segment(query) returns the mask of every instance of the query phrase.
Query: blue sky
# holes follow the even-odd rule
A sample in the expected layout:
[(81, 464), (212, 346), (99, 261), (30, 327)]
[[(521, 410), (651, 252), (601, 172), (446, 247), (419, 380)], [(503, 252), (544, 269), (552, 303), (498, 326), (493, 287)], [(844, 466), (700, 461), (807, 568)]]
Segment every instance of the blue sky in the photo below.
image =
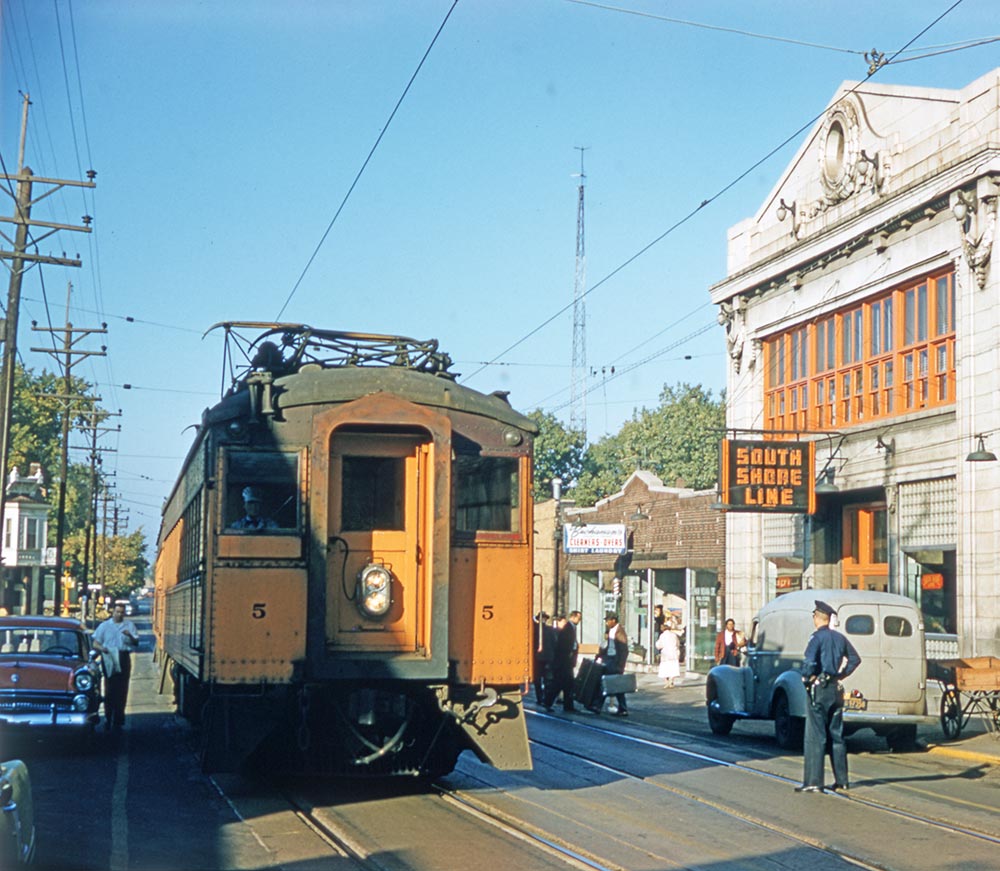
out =
[[(19, 344), (27, 366), (52, 369), (29, 323), (63, 325), (67, 282), (73, 283), (70, 319), (77, 328), (107, 323), (109, 332), (84, 346), (109, 350), (73, 370), (94, 383), (106, 409), (121, 409), (121, 433), (101, 440), (130, 524), (155, 538), (161, 503), (176, 476), (202, 411), (218, 397), (222, 378), (220, 341), (203, 331), (220, 320), (281, 320), (329, 328), (437, 338), (472, 388), (509, 390), (518, 409), (545, 408), (568, 422), (579, 146), (585, 146), (587, 287), (588, 435), (593, 441), (614, 430), (638, 408), (655, 406), (663, 384), (700, 383), (717, 394), (724, 385), (724, 342), (706, 289), (726, 275), (726, 229), (757, 210), (806, 134), (793, 135), (820, 113), (842, 81), (865, 78), (864, 52), (876, 49), (890, 57), (953, 6), (953, 2), (680, 2), (628, 0), (606, 5), (558, 0), (458, 0), (400, 2), (292, 0), (0, 0), (0, 153), (9, 173), (16, 171), (23, 91), (32, 95), (25, 163), (38, 175), (71, 179), (96, 169), (96, 192), (62, 191), (36, 207), (33, 218), (76, 224), (83, 213), (94, 215), (94, 234), (60, 233), (41, 244), (42, 253), (80, 253), (84, 267), (35, 269), (24, 278)], [(876, 82), (959, 88), (1000, 64), (1000, 42), (941, 54), (939, 47), (1000, 34), (994, 0), (963, 0), (912, 45), (911, 50), (877, 73)], [(310, 268), (305, 269), (441, 24), (442, 31)], [(792, 140), (734, 185), (728, 186), (788, 138)], [(0, 214), (13, 213), (5, 194)]]

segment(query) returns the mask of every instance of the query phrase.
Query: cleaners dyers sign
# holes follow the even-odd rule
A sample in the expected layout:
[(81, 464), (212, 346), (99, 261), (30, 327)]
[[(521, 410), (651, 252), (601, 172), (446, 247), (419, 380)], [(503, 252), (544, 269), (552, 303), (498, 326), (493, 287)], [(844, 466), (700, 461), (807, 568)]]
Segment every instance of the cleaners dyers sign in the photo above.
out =
[(622, 554), (627, 551), (627, 532), (624, 524), (589, 524), (585, 526), (577, 527), (571, 524), (565, 524), (563, 528), (563, 541), (564, 551), (568, 554), (593, 554), (597, 553)]
[(722, 502), (727, 510), (769, 513), (813, 513), (815, 509), (814, 474), (814, 442), (724, 440), (722, 444)]

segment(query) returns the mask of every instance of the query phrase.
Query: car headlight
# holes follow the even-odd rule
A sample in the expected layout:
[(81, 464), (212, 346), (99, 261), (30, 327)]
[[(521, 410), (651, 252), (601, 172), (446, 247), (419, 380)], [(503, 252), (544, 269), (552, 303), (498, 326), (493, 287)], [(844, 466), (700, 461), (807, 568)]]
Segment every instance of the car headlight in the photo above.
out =
[(387, 614), (392, 604), (392, 574), (384, 565), (376, 564), (369, 564), (362, 569), (358, 577), (356, 605), (364, 616), (372, 618), (381, 618)]
[(74, 684), (76, 689), (81, 692), (88, 692), (94, 687), (94, 680), (93, 676), (89, 670), (80, 670), (74, 674)]
[(79, 694), (74, 697), (73, 702), (73, 706), (76, 711), (85, 712), (89, 706), (89, 698), (87, 695)]

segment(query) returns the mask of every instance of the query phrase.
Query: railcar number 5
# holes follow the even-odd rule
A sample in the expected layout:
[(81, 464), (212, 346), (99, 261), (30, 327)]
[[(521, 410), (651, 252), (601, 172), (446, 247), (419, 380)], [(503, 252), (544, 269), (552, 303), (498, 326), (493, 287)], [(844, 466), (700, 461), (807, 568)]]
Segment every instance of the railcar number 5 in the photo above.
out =
[(252, 615), (253, 619), (262, 619), (266, 617), (266, 603), (261, 603), (253, 603), (252, 608)]
[(494, 617), (494, 605), (483, 605), (482, 616), (482, 620), (492, 620)]

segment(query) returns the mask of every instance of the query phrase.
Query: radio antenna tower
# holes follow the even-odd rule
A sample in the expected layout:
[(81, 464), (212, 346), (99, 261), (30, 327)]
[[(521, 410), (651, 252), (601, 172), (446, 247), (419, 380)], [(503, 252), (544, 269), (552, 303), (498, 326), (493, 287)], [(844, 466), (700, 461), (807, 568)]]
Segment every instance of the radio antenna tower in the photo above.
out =
[(579, 174), (574, 291), (573, 312), (572, 362), (570, 406), (570, 429), (582, 432), (586, 440), (586, 375), (587, 371), (586, 350), (586, 319), (585, 304), (586, 284), (584, 216), (585, 189), (584, 154), (587, 147), (575, 146), (581, 153), (581, 169)]

